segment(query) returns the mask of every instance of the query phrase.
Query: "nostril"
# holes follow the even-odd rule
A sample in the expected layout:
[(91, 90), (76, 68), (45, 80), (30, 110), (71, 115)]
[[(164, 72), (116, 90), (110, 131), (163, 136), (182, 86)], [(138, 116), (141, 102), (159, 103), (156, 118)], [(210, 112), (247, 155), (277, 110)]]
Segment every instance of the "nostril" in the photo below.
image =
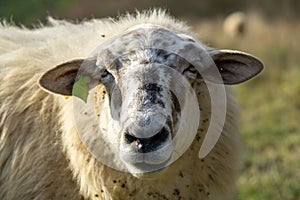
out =
[(137, 140), (137, 138), (127, 133), (125, 133), (125, 139), (126, 143), (130, 144)]
[(154, 144), (152, 145), (159, 144), (165, 142), (166, 139), (168, 138), (169, 132), (164, 126), (157, 134), (150, 138), (150, 144)]
[(140, 152), (145, 153), (153, 151), (157, 149), (158, 149), (161, 144), (165, 143), (168, 138), (170, 134), (170, 133), (168, 129), (169, 128), (163, 127), (158, 133), (151, 137), (145, 138), (139, 138), (132, 135), (127, 132), (124, 134), (125, 143), (130, 145), (133, 144), (135, 145), (139, 153)]

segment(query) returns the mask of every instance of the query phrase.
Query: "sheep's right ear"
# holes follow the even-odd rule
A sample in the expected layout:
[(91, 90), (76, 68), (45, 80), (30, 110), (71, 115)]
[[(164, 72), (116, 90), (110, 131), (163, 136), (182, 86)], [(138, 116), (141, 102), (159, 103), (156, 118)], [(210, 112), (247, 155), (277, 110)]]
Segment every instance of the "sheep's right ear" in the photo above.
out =
[[(79, 59), (77, 60), (73, 60), (59, 65), (50, 70), (43, 74), (39, 81), (40, 86), (44, 89), (51, 92), (62, 95), (71, 97), (74, 83), (82, 76), (89, 76), (93, 80), (97, 80), (96, 76), (99, 76), (99, 73), (97, 73), (96, 60), (94, 59)], [(92, 81), (89, 85), (90, 88), (99, 82)]]
[(222, 81), (215, 79), (213, 70), (210, 79), (216, 83), (222, 83), (230, 85), (237, 84), (244, 82), (254, 77), (263, 70), (264, 64), (257, 58), (249, 54), (240, 51), (232, 50), (213, 50), (209, 52), (209, 53), (215, 63), (222, 78)]

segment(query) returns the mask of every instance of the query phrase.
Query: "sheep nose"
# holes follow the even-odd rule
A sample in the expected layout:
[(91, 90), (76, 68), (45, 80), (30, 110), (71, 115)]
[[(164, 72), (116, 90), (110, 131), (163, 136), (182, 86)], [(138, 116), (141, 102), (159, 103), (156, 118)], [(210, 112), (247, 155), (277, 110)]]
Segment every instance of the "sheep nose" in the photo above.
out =
[(158, 149), (160, 145), (164, 143), (167, 139), (168, 138), (170, 133), (166, 127), (163, 127), (159, 132), (150, 137), (146, 138), (139, 138), (133, 135), (135, 134), (127, 132), (125, 132), (125, 141), (127, 144), (134, 145), (139, 153), (146, 153), (154, 151)]

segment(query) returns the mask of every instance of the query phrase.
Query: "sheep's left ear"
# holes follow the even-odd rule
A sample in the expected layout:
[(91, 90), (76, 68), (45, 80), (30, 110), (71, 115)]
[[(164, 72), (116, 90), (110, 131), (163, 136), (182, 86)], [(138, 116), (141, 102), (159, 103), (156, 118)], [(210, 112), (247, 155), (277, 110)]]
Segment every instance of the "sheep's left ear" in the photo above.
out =
[(257, 58), (249, 54), (243, 52), (231, 50), (211, 50), (213, 51), (209, 51), (209, 53), (211, 57), (214, 61), (221, 75), (224, 84), (232, 85), (234, 84), (238, 84), (248, 80), (255, 76), (262, 71), (262, 70), (264, 66), (262, 62)]
[(78, 81), (82, 77), (89, 80), (86, 84), (88, 89), (93, 87), (99, 84), (100, 77), (99, 70), (96, 66), (96, 59), (76, 59), (78, 60), (73, 60), (59, 65), (45, 72), (39, 80), (39, 85), (44, 89), (49, 92), (66, 96), (71, 96), (73, 91), (73, 87), (74, 83)]

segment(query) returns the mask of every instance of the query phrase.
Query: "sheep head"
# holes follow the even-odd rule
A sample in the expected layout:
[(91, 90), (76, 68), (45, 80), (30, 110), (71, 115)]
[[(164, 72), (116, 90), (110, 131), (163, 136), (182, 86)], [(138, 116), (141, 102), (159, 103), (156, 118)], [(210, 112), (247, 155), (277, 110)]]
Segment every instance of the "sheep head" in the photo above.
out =
[[(255, 57), (241, 52), (228, 50), (210, 50), (191, 36), (184, 33), (178, 33), (156, 25), (143, 24), (132, 27), (122, 34), (112, 38), (102, 44), (91, 54), (90, 58), (75, 60), (62, 64), (50, 70), (43, 75), (40, 80), (41, 87), (51, 92), (66, 96), (74, 95), (74, 83), (78, 82), (81, 77), (88, 77), (86, 84), (87, 90), (97, 90), (98, 85), (104, 86), (107, 94), (105, 96), (109, 113), (102, 109), (101, 113), (109, 120), (104, 123), (99, 120), (99, 126), (106, 127), (102, 134), (110, 134), (117, 146), (117, 151), (116, 155), (134, 176), (144, 177), (150, 174), (156, 174), (166, 168), (183, 153), (193, 140), (198, 128), (199, 116), (193, 116), (198, 114), (194, 99), (196, 98), (191, 86), (198, 78), (220, 84), (235, 84), (245, 81), (259, 73), (264, 65)], [(174, 156), (175, 153), (179, 154), (175, 160)], [(185, 124), (184, 130), (179, 128)]]

